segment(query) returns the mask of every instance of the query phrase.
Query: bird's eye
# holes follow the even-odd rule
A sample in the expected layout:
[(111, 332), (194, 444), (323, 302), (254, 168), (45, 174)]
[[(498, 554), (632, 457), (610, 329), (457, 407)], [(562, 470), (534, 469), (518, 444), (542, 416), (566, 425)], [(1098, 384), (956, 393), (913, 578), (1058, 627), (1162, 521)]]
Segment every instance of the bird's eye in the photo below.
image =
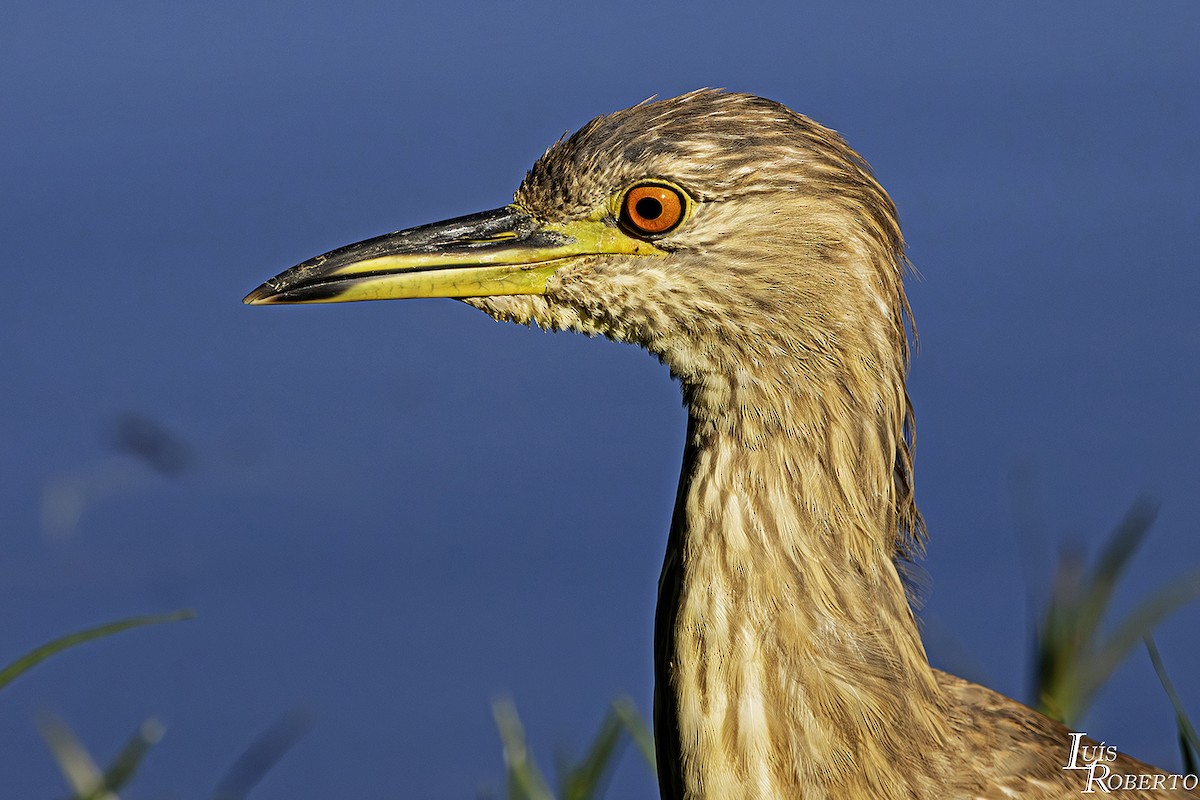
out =
[(668, 185), (653, 183), (638, 184), (627, 191), (622, 200), (620, 218), (623, 225), (630, 233), (643, 236), (658, 236), (669, 232), (679, 225), (683, 218), (686, 204), (681, 191)]

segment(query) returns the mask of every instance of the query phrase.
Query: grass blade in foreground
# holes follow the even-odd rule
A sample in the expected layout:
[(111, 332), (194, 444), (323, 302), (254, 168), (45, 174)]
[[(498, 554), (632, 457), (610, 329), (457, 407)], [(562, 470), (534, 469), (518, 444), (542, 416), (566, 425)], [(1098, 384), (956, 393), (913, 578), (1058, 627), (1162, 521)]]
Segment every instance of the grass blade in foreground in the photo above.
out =
[(152, 718), (145, 721), (127, 741), (104, 775), (104, 786), (107, 791), (114, 791), (124, 787), (129, 782), (151, 748), (160, 741), (166, 730), (158, 720)]
[(614, 708), (607, 714), (585, 758), (575, 766), (571, 766), (568, 762), (564, 762), (560, 769), (561, 800), (593, 800), (601, 796), (623, 738), (623, 723)]
[(1152, 637), (1146, 636), (1144, 641), (1153, 665), (1163, 687), (1175, 711), (1183, 763), (1183, 771), (1188, 774), (1197, 774), (1200, 760), (1200, 737), (1184, 710), (1182, 701), (1166, 673), (1161, 657)]
[(119, 800), (116, 791), (126, 785), (133, 776), (149, 749), (161, 739), (164, 729), (157, 720), (150, 719), (143, 723), (127, 742), (108, 770), (102, 773), (66, 723), (54, 716), (46, 716), (38, 724), (39, 729), (72, 792), (70, 800)]
[(627, 698), (620, 698), (613, 703), (613, 712), (629, 734), (651, 770), (652, 774), (657, 774), (657, 764), (653, 734), (649, 727), (640, 715), (632, 701)]
[(252, 742), (237, 759), (223, 778), (212, 796), (212, 800), (244, 800), (252, 789), (307, 732), (312, 725), (307, 712), (296, 710), (285, 715)]
[(76, 645), (115, 634), (133, 628), (148, 625), (174, 622), (193, 618), (196, 614), (189, 608), (165, 614), (133, 617), (104, 624), (58, 638), (32, 650), (0, 669), (0, 690), (22, 674), (53, 655)]
[[(567, 758), (561, 758), (558, 763), (559, 795), (560, 800), (598, 800), (603, 794), (627, 735), (634, 740), (653, 772), (656, 767), (652, 735), (631, 701), (621, 697), (613, 703), (584, 757), (576, 763)], [(507, 800), (555, 800), (555, 796), (529, 752), (523, 729), (512, 700), (502, 699), (493, 703), (493, 711), (503, 744), (507, 778)]]
[(503, 745), (503, 752), (507, 773), (507, 800), (555, 800), (544, 777), (529, 753), (523, 729), (513, 701), (506, 699), (493, 702), (493, 712)]
[(1036, 707), (1039, 712), (1070, 725), (1079, 721), (1099, 690), (1136, 643), (1151, 632), (1159, 622), (1185, 604), (1200, 597), (1200, 570), (1180, 576), (1157, 590), (1115, 626), (1111, 634), (1102, 638), (1100, 623), (1108, 607), (1117, 580), (1149, 530), (1156, 512), (1155, 506), (1143, 501), (1136, 503), (1108, 541), (1092, 570), (1087, 570), (1082, 552), (1068, 551), (1058, 565), (1047, 610), (1038, 627), (1034, 658)]

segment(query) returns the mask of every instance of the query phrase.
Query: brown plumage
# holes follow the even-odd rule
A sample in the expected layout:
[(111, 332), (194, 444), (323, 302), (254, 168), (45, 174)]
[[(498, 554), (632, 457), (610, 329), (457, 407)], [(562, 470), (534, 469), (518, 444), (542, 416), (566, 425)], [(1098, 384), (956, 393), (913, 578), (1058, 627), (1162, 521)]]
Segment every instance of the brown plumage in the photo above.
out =
[[(1071, 744), (1067, 730), (1017, 702), (929, 667), (897, 567), (922, 547), (924, 528), (913, 498), (910, 406), (906, 390), (909, 310), (903, 287), (904, 245), (894, 206), (865, 163), (837, 134), (776, 103), (751, 96), (704, 90), (599, 117), (549, 149), (532, 168), (508, 209), (380, 238), (314, 259), (263, 285), (247, 302), (295, 302), (423, 296), (456, 296), (496, 318), (607, 337), (643, 346), (666, 364), (681, 383), (689, 419), (683, 466), (660, 585), (656, 629), (655, 727), (663, 798), (1074, 798), (1087, 786), (1087, 771), (1064, 770)], [(651, 182), (682, 192), (683, 218), (665, 234), (646, 234), (623, 215), (630, 188)], [(1160, 772), (1123, 756), (1107, 765), (1112, 775)], [(1116, 793), (1120, 798), (1182, 797), (1186, 792), (1140, 788)], [(476, 265), (510, 265), (502, 286)], [(471, 279), (430, 285), (461, 268)]]

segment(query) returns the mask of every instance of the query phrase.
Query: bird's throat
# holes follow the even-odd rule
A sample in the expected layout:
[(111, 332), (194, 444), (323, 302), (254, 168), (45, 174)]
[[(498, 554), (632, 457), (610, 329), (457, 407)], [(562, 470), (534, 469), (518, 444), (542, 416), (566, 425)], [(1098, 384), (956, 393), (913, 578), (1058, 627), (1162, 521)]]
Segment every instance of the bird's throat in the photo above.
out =
[[(888, 761), (899, 757), (933, 780), (944, 744), (937, 688), (892, 559), (892, 532), (878, 529), (893, 518), (884, 509), (857, 508), (822, 462), (817, 444), (783, 436), (749, 443), (691, 416), (681, 481), (661, 580), (656, 625), (656, 730), (661, 790), (664, 798), (728, 798), (822, 796), (892, 797), (888, 787), (856, 786), (865, 776), (888, 774)], [(917, 787), (894, 787), (897, 796), (922, 796)]]

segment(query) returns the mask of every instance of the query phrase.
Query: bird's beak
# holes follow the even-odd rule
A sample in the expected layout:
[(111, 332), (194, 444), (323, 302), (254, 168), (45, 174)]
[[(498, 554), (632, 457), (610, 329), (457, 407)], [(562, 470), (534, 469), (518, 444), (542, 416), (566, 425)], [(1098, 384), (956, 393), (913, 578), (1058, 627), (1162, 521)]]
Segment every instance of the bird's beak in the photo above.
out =
[(542, 223), (518, 206), (511, 206), (396, 232), (336, 249), (298, 265), (269, 280), (244, 298), (246, 304), (337, 302), (384, 299), (544, 294), (550, 276), (568, 261), (601, 254), (664, 254), (646, 241), (630, 238), (602, 215), (566, 223)]

